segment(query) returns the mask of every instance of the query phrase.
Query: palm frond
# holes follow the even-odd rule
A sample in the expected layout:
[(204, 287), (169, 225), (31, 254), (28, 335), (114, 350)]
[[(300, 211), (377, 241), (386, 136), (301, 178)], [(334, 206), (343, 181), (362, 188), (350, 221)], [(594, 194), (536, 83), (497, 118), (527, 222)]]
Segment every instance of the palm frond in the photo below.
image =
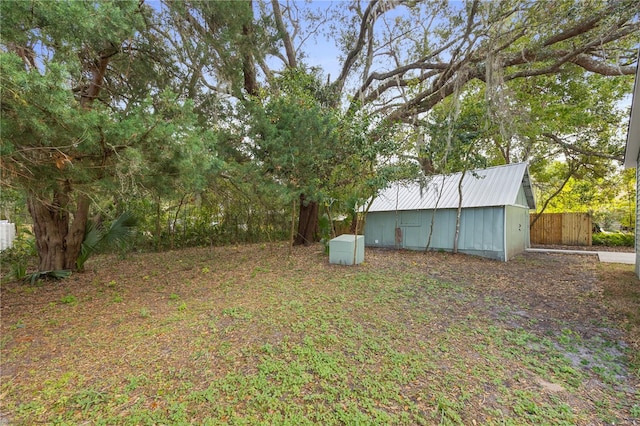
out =
[(104, 233), (101, 244), (107, 246), (124, 243), (133, 234), (137, 221), (134, 215), (130, 211), (125, 211), (118, 217)]
[(103, 232), (94, 222), (89, 222), (85, 231), (85, 235), (81, 247), (80, 253), (76, 261), (76, 266), (79, 271), (84, 270), (84, 264), (88, 259), (97, 249), (103, 238)]
[(83, 271), (85, 263), (91, 255), (101, 248), (124, 243), (130, 238), (133, 233), (137, 221), (133, 214), (127, 211), (121, 214), (110, 226), (106, 231), (92, 222), (88, 222), (80, 253), (76, 261), (76, 266), (79, 271)]

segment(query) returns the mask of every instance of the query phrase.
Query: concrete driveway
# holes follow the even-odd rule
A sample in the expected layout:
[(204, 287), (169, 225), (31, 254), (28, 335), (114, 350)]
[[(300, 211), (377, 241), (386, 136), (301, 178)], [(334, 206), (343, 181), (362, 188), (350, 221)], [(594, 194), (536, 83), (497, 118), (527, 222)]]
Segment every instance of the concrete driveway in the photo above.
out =
[(597, 255), (600, 262), (609, 263), (635, 264), (635, 253), (621, 252), (595, 251), (570, 250), (554, 249), (546, 249), (530, 248), (525, 250), (528, 252), (549, 253), (569, 254), (592, 255)]
[(635, 264), (636, 257), (635, 253), (617, 252), (605, 252), (599, 251), (597, 252), (600, 262), (613, 263)]

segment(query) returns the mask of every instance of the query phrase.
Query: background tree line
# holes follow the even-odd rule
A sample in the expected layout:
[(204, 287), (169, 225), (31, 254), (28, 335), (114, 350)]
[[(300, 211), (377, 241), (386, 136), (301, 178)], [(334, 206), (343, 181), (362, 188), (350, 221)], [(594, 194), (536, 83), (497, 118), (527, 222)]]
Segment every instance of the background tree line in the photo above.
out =
[[(544, 188), (541, 206), (575, 181), (602, 188), (615, 177), (624, 146), (624, 123), (629, 114), (619, 104), (631, 91), (638, 46), (639, 15), (636, 1), (433, 1), (382, 0), (322, 3), (271, 0), (150, 2), (140, 1), (37, 1), (0, 3), (1, 164), (4, 216), (29, 215), (39, 259), (38, 271), (78, 269), (92, 229), (107, 235), (115, 223), (126, 228), (133, 223), (115, 220), (130, 211), (137, 219), (136, 244), (142, 248), (167, 249), (186, 245), (284, 239), (293, 234), (294, 243), (306, 244), (333, 233), (334, 219), (346, 217), (354, 226), (366, 201), (392, 180), (529, 160), (533, 175)], [(317, 41), (334, 46), (340, 65), (336, 76), (308, 61)]]

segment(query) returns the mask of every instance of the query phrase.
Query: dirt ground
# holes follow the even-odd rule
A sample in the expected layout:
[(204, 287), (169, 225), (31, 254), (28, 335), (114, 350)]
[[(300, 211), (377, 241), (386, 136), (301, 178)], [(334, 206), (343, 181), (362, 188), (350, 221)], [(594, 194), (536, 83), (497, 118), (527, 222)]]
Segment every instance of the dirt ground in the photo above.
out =
[[(627, 341), (640, 353), (640, 282), (633, 274), (633, 265), (601, 264), (595, 255), (583, 255), (548, 253), (525, 253), (506, 263), (490, 262), (478, 257), (440, 253), (426, 253), (425, 257), (435, 262), (427, 262), (427, 272), (435, 278), (465, 282), (501, 300), (506, 304), (527, 307), (528, 313), (522, 315), (539, 318), (539, 327), (549, 328), (549, 332), (560, 332), (545, 317), (569, 321), (577, 325), (584, 324), (581, 328), (588, 332), (595, 318), (613, 318), (627, 329)], [(534, 248), (594, 251), (610, 251), (633, 252), (632, 248), (622, 247), (538, 245)], [(399, 255), (383, 256), (385, 262), (390, 262)], [(629, 314), (636, 320), (636, 324), (629, 324)], [(613, 295), (626, 296), (621, 300)], [(637, 318), (632, 314), (636, 309), (638, 313)], [(380, 262), (380, 256), (374, 256), (375, 260)]]
[(602, 251), (617, 252), (632, 253), (636, 250), (632, 247), (616, 246), (601, 246), (597, 245), (587, 246), (579, 246), (557, 245), (541, 245), (537, 244), (532, 246), (532, 248), (549, 249), (571, 250), (588, 251)]
[[(258, 312), (265, 302), (242, 292), (258, 279), (277, 279), (291, 273), (316, 285), (351, 271), (396, 274), (419, 274), (441, 282), (452, 282), (475, 295), (464, 312), (444, 305), (432, 307), (445, 326), (465, 321), (470, 312), (487, 313), (498, 323), (508, 328), (523, 329), (542, 336), (566, 336), (580, 342), (575, 351), (564, 353), (575, 362), (576, 368), (586, 364), (597, 367), (595, 346), (600, 347), (603, 337), (616, 343), (608, 355), (617, 359), (623, 349), (630, 358), (628, 365), (616, 372), (616, 389), (632, 401), (640, 392), (640, 281), (634, 276), (632, 265), (612, 265), (599, 263), (596, 256), (547, 253), (526, 253), (504, 263), (472, 256), (373, 249), (367, 249), (365, 263), (351, 270), (328, 264), (320, 245), (295, 248), (292, 256), (288, 258), (286, 245), (262, 245), (204, 248), (154, 254), (132, 254), (123, 260), (113, 256), (99, 256), (89, 262), (87, 271), (60, 282), (47, 282), (32, 286), (16, 282), (2, 284), (1, 305), (3, 341), (1, 347), (3, 359), (0, 377), (12, 380), (13, 389), (19, 389), (29, 376), (38, 378), (33, 369), (67, 351), (72, 354), (86, 346), (88, 353), (94, 349), (114, 351), (112, 357), (125, 359), (131, 355), (113, 333), (123, 327), (123, 318), (133, 318), (131, 327), (143, 325), (151, 312), (154, 321), (180, 309), (180, 302), (207, 303), (210, 310), (219, 295), (238, 297), (236, 303), (251, 312)], [(591, 379), (572, 398), (579, 398), (578, 406), (604, 393), (602, 381)], [(112, 374), (98, 356), (75, 360), (84, 370), (108, 377)], [(88, 329), (85, 340), (69, 335), (55, 345), (48, 343), (52, 337), (37, 334), (43, 330), (61, 336), (73, 329)], [(629, 415), (628, 410), (617, 417), (636, 425)], [(164, 350), (171, 351), (176, 342), (167, 340)], [(14, 356), (26, 347), (29, 356)], [(109, 339), (122, 345), (122, 349), (115, 348)], [(220, 310), (224, 313), (224, 299), (220, 297)], [(160, 343), (170, 336), (161, 335), (157, 338)], [(7, 389), (0, 398), (7, 397)]]

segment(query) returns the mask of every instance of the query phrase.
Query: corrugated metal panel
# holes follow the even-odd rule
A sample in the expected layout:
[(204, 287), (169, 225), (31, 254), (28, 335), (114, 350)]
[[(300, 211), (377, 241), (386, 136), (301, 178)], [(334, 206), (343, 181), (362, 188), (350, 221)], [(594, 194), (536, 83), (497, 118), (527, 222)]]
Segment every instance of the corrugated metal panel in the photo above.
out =
[[(462, 208), (511, 205), (519, 204), (518, 193), (522, 187), (525, 193), (525, 197), (529, 208), (536, 208), (531, 187), (527, 163), (518, 163), (466, 172), (462, 181)], [(430, 177), (426, 183), (422, 185), (418, 183), (402, 184), (395, 184), (383, 191), (374, 201), (369, 210), (371, 212), (379, 211), (440, 209), (457, 208), (459, 203), (458, 186), (462, 173), (457, 173), (449, 175), (438, 175)]]
[[(459, 250), (502, 252), (504, 248), (503, 228), (504, 224), (504, 216), (503, 209), (498, 207), (489, 207), (485, 208), (475, 208), (467, 209), (462, 212), (461, 218), (459, 243)], [(452, 232), (450, 237), (452, 241), (455, 233)], [(455, 221), (455, 213), (453, 220)], [(453, 229), (455, 230), (455, 222)]]
[[(455, 209), (437, 209), (439, 210), (403, 211), (397, 213), (390, 211), (376, 212), (368, 215), (365, 227), (365, 245), (376, 247), (390, 247), (422, 250), (426, 247), (431, 229), (431, 221), (434, 217), (434, 225), (429, 246), (430, 250), (451, 250), (453, 246), (457, 213)], [(504, 235), (502, 230), (504, 219), (503, 207), (468, 208), (461, 212), (459, 251), (490, 252), (501, 253), (504, 249)], [(412, 214), (418, 215), (410, 224), (403, 224), (403, 215)]]

